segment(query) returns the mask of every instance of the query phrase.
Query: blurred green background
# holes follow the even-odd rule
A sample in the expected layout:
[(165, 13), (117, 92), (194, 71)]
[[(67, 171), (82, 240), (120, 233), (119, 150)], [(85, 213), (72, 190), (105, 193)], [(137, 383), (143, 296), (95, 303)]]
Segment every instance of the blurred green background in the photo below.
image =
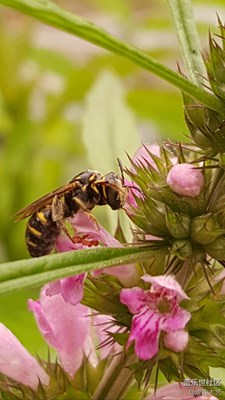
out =
[[(125, 165), (129, 165), (126, 151), (132, 156), (140, 142), (153, 142), (160, 139), (187, 140), (184, 135), (188, 133), (183, 119), (182, 100), (179, 92), (171, 86), (129, 62), (70, 35), (37, 22), (28, 17), (0, 6), (0, 178), (1, 190), (0, 213), (0, 262), (28, 258), (24, 239), (25, 221), (15, 223), (12, 215), (29, 203), (46, 193), (65, 183), (78, 173), (89, 168), (97, 169), (104, 174), (112, 170), (118, 171), (115, 158), (120, 157)], [(56, 3), (100, 25), (112, 33), (145, 50), (152, 56), (177, 71), (177, 61), (182, 69), (182, 63), (172, 25), (170, 14), (166, 0), (63, 0)], [(31, 352), (43, 356), (47, 356), (47, 347), (37, 330), (32, 316), (27, 310), (27, 301), (29, 297), (38, 298), (39, 290), (33, 290), (2, 297), (0, 303), (0, 321), (6, 324)], [(194, 12), (202, 42), (203, 52), (207, 49), (208, 30), (216, 31), (217, 12), (223, 22), (225, 18), (225, 8), (224, 1), (203, 1), (193, 1)], [(115, 226), (115, 217), (109, 209), (96, 211), (99, 219), (113, 233)]]

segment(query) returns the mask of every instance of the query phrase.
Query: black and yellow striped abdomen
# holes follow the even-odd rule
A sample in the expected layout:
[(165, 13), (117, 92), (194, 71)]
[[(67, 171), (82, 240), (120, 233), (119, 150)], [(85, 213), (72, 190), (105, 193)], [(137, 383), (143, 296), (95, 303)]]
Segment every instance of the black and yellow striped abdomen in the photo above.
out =
[(55, 242), (60, 232), (60, 230), (56, 223), (52, 219), (51, 210), (51, 206), (46, 206), (46, 207), (38, 211), (30, 217), (29, 222), (28, 220), (25, 236), (26, 240), (27, 248), (29, 252), (32, 257), (37, 257), (49, 254), (53, 249), (55, 245)]

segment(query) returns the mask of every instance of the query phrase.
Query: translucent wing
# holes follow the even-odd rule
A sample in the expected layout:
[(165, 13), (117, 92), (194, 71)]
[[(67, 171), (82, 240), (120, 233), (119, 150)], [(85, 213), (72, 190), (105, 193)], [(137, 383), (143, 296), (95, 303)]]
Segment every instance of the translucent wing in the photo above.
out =
[(42, 208), (52, 203), (52, 199), (56, 196), (59, 196), (72, 190), (74, 191), (74, 190), (78, 189), (82, 186), (77, 177), (77, 181), (74, 177), (74, 180), (65, 185), (64, 185), (49, 193), (40, 198), (22, 209), (15, 214), (14, 217), (16, 217), (16, 221), (18, 221), (28, 217), (32, 215), (37, 211)]

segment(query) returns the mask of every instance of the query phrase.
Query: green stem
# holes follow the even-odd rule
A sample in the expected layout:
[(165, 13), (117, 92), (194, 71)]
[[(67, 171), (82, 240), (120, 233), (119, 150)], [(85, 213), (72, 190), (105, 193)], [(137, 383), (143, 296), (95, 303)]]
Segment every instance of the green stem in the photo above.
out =
[(112, 361), (109, 367), (104, 375), (92, 397), (92, 400), (103, 400), (101, 399), (108, 400), (119, 400), (123, 399), (133, 380), (133, 373), (125, 364), (135, 361), (135, 356), (133, 355), (129, 357), (125, 358), (124, 354), (120, 354), (115, 356)]
[(207, 75), (206, 69), (204, 64), (201, 52), (201, 47), (199, 38), (194, 19), (192, 7), (192, 2), (189, 0), (167, 0), (170, 7), (173, 19), (176, 34), (180, 47), (181, 52), (185, 66), (187, 70), (189, 79), (194, 83), (198, 85), (205, 84), (206, 82), (204, 76), (206, 77)]
[(52, 26), (75, 35), (112, 52), (130, 60), (180, 89), (210, 108), (219, 112), (224, 112), (224, 106), (222, 102), (213, 95), (199, 86), (184, 78), (184, 77), (158, 62), (143, 51), (111, 35), (101, 28), (88, 21), (62, 9), (50, 1), (40, 0), (0, 0), (0, 4), (3, 4), (18, 10)]

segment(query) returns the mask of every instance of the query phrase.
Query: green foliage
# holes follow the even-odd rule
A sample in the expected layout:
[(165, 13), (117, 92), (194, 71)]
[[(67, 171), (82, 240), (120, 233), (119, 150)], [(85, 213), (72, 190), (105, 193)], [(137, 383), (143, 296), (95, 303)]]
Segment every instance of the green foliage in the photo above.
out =
[(149, 56), (144, 52), (137, 48), (111, 35), (101, 28), (86, 20), (62, 9), (49, 0), (47, 2), (44, 0), (0, 0), (0, 4), (6, 5), (16, 9), (55, 27), (64, 30), (90, 42), (106, 49), (128, 59), (158, 76), (171, 83), (185, 92), (201, 101), (208, 106), (218, 111), (222, 111), (222, 105), (220, 101), (209, 93), (172, 70), (161, 64), (156, 60)]

